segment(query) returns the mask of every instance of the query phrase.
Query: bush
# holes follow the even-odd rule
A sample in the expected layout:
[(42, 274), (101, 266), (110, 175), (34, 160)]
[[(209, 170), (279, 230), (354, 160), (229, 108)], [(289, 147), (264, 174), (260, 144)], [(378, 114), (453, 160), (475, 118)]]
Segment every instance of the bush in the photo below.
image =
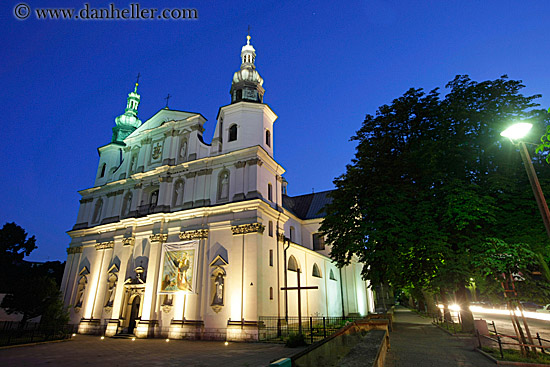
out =
[(304, 334), (290, 334), (286, 342), (285, 346), (288, 347), (293, 348), (307, 345)]

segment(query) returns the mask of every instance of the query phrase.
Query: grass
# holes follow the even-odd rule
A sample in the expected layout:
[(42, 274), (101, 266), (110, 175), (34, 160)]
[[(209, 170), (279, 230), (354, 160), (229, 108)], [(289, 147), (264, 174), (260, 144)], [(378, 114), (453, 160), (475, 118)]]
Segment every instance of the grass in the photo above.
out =
[(532, 357), (526, 357), (521, 355), (520, 351), (516, 350), (504, 349), (503, 352), (504, 358), (501, 357), (499, 350), (494, 348), (482, 347), (482, 350), (494, 358), (498, 360), (510, 361), (515, 362), (525, 362), (546, 364), (550, 364), (550, 354), (542, 354), (539, 350), (535, 356), (531, 352)]

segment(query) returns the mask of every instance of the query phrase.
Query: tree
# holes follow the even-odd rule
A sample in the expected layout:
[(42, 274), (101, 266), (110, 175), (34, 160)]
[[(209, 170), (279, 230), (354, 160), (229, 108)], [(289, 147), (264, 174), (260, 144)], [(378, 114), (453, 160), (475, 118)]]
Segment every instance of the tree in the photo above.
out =
[(48, 311), (55, 317), (60, 317), (55, 310), (60, 301), (61, 295), (57, 285), (53, 279), (49, 277), (38, 276), (31, 272), (28, 273), (14, 285), (12, 292), (6, 295), (2, 302), (1, 307), (5, 308), (8, 314), (18, 313), (23, 315), (21, 324), (25, 324), (30, 319), (43, 315)]
[[(520, 81), (510, 80), (505, 76), (495, 80), (478, 83), (465, 76), (458, 76), (446, 86), (450, 91), (442, 98), (436, 88), (427, 94), (421, 89), (411, 89), (388, 105), (380, 106), (375, 116), (367, 115), (361, 127), (352, 139), (358, 143), (355, 156), (343, 175), (335, 179), (336, 189), (321, 228), (327, 235), (327, 242), (332, 246), (331, 255), (341, 267), (356, 256), (364, 263), (363, 276), (375, 284), (386, 281), (399, 288), (429, 289), (444, 294), (454, 294), (454, 301), (461, 303), (465, 330), (473, 330), (473, 318), (468, 308), (466, 287), (478, 271), (475, 260), (489, 250), (487, 238), (498, 238), (507, 243), (523, 242), (532, 247), (549, 248), (541, 221), (533, 222), (533, 213), (537, 210), (532, 195), (528, 201), (523, 200), (530, 187), (514, 147), (500, 137), (500, 133), (510, 121), (528, 118), (540, 129), (548, 115), (543, 111), (534, 109), (537, 96), (523, 96), (520, 92), (523, 86)], [(530, 223), (528, 231), (513, 223)]]
[(28, 235), (23, 228), (12, 222), (13, 223), (6, 223), (0, 230), (0, 292), (9, 292), (12, 286), (17, 280), (24, 269), (25, 265), (23, 261), (24, 256), (28, 256), (33, 250), (37, 248), (36, 244), (36, 240), (34, 236), (27, 238)]

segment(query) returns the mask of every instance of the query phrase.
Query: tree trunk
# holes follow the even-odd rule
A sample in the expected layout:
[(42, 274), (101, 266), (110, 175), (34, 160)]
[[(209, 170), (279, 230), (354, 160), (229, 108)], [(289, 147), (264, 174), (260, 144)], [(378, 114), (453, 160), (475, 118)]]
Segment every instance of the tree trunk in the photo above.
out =
[(443, 311), (442, 309), (444, 321), (447, 322), (452, 322), (452, 318), (449, 309), (449, 304), (447, 296), (444, 290), (442, 288), (440, 291), (441, 302), (444, 306)]
[(464, 283), (460, 283), (455, 293), (458, 305), (460, 306), (460, 314), (463, 332), (474, 333), (475, 330), (473, 314), (469, 309), (470, 303), (468, 297), (468, 293)]
[(427, 310), (428, 314), (433, 315), (437, 313), (438, 309), (434, 300), (434, 296), (430, 291), (423, 289), (422, 292), (427, 308)]

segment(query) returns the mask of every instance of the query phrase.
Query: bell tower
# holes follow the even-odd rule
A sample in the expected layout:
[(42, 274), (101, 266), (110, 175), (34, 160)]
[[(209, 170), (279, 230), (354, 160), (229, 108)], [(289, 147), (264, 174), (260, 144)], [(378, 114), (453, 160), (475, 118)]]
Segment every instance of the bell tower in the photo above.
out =
[(256, 53), (254, 48), (250, 43), (251, 35), (247, 35), (247, 44), (242, 47), (241, 54), (242, 63), (239, 71), (234, 73), (232, 84), (230, 92), (231, 96), (231, 103), (235, 103), (243, 101), (262, 103), (265, 91), (262, 86), (263, 84), (263, 80), (257, 71), (254, 63), (255, 61)]
[(263, 100), (264, 93), (263, 82), (255, 66), (256, 51), (250, 43), (251, 38), (248, 34), (246, 44), (241, 49), (241, 68), (234, 74), (230, 91), (231, 97), (231, 104), (221, 107), (217, 117), (217, 124), (212, 143), (212, 154), (222, 154), (255, 146), (260, 146), (273, 158), (273, 123), (278, 117)]

